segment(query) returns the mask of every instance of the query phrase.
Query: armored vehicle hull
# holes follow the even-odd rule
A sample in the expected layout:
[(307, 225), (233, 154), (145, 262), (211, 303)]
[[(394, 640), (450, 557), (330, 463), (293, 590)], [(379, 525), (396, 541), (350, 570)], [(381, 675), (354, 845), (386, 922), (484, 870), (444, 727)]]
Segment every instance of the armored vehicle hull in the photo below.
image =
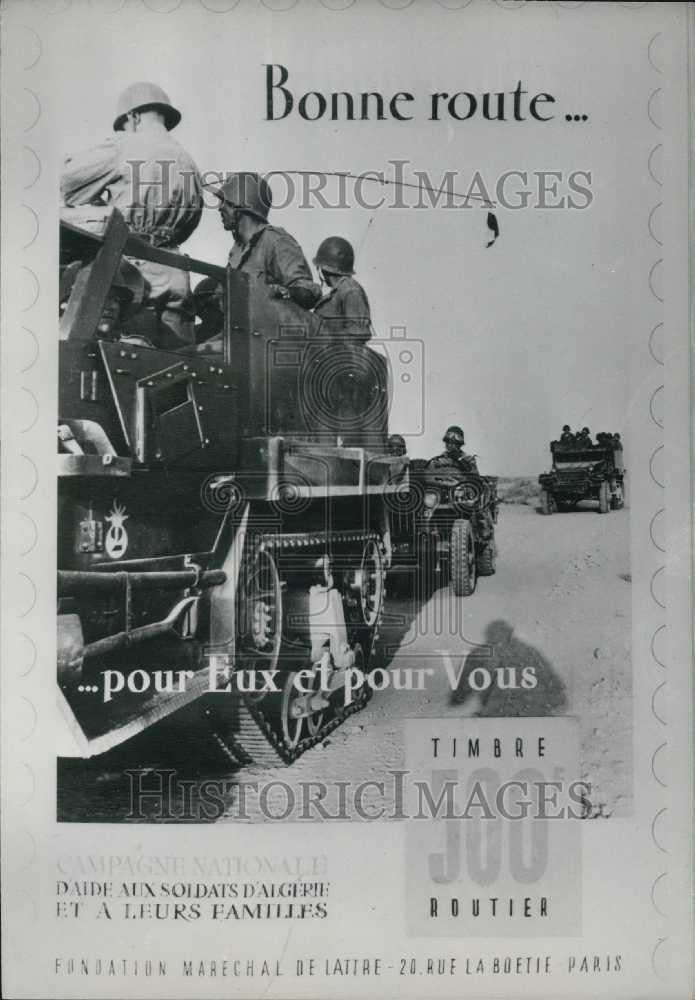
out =
[[(365, 703), (370, 690), (365, 677), (378, 661), (378, 633), (391, 554), (388, 498), (405, 476), (406, 460), (386, 455), (387, 378), (382, 360), (365, 346), (325, 344), (314, 335), (311, 316), (288, 303), (275, 303), (246, 276), (140, 243), (114, 211), (103, 239), (63, 225), (61, 260), (82, 260), (86, 279), (75, 284), (61, 322), (58, 457), (58, 686), (66, 723), (61, 755), (88, 757), (108, 751), (194, 701), (200, 706), (200, 721), (235, 763), (289, 763)], [(100, 340), (97, 322), (123, 254), (215, 277), (226, 291), (222, 350), (214, 354), (158, 350), (125, 334)], [(333, 395), (324, 400), (317, 387), (331, 386)]]

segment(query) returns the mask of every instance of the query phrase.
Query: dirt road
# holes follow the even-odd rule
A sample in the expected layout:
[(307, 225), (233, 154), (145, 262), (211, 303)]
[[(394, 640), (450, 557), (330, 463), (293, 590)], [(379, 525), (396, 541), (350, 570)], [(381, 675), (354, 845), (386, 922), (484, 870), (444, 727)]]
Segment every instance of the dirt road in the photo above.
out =
[[(254, 781), (278, 777), (291, 785), (301, 780), (384, 780), (389, 769), (403, 765), (401, 726), (404, 719), (478, 714), (484, 716), (527, 716), (570, 715), (580, 718), (583, 778), (591, 782), (593, 812), (604, 815), (628, 813), (632, 797), (632, 771), (630, 626), (629, 513), (623, 510), (600, 516), (594, 506), (545, 518), (529, 505), (502, 505), (497, 533), (499, 551), (496, 575), (479, 579), (476, 591), (470, 598), (455, 598), (445, 585), (417, 610), (408, 599), (389, 598), (383, 635), (389, 645), (391, 673), (422, 667), (434, 668), (423, 690), (397, 690), (391, 686), (375, 694), (365, 709), (287, 769), (254, 772)], [(470, 654), (464, 674), (478, 665), (495, 677), (501, 667), (505, 678), (520, 680), (524, 668), (535, 673), (536, 688), (500, 690), (494, 683), (484, 694), (476, 694), (465, 682), (454, 692), (444, 663), (459, 669), (464, 653)], [(485, 675), (478, 673), (474, 681), (481, 683)]]
[[(528, 716), (571, 715), (581, 720), (582, 778), (592, 783), (591, 808), (596, 815), (624, 815), (630, 811), (632, 798), (632, 720), (630, 643), (631, 607), (629, 552), (629, 512), (622, 510), (601, 517), (594, 506), (545, 518), (530, 506), (502, 505), (497, 532), (499, 550), (496, 575), (480, 579), (474, 595), (456, 599), (445, 584), (418, 607), (411, 599), (397, 596), (396, 579), (390, 581), (382, 636), (387, 644), (390, 679), (413, 668), (432, 668), (422, 690), (398, 690), (392, 685), (374, 695), (366, 707), (290, 767), (261, 770), (250, 767), (226, 776), (237, 781), (267, 781), (277, 778), (293, 787), (301, 781), (388, 780), (388, 771), (403, 765), (401, 730), (404, 719), (469, 715), (496, 716)], [(125, 815), (116, 768), (122, 768), (122, 762), (97, 777), (98, 801), (90, 802), (91, 819)], [(195, 775), (198, 779), (225, 774), (220, 761), (206, 763), (198, 748), (179, 745), (181, 756), (196, 759)], [(485, 669), (494, 680), (486, 692), (472, 692), (467, 681), (474, 667)], [(537, 682), (532, 689), (497, 687), (496, 679), (520, 682), (523, 670)], [(459, 689), (454, 691), (446, 668), (459, 669), (464, 654), (470, 654)], [(227, 813), (233, 817), (235, 794), (231, 791)], [(159, 767), (176, 766), (167, 753)], [(172, 745), (160, 732), (159, 747)]]

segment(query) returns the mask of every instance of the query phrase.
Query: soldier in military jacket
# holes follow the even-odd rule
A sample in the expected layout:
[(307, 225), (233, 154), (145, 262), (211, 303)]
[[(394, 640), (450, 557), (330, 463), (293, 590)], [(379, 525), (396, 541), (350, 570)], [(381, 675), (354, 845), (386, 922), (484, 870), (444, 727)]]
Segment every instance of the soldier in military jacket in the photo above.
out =
[[(122, 213), (131, 231), (152, 245), (176, 252), (197, 228), (202, 214), (202, 187), (196, 164), (188, 153), (170, 134), (182, 117), (162, 88), (144, 81), (129, 86), (119, 98), (113, 125), (114, 135), (91, 149), (68, 155), (61, 173), (62, 217), (81, 227), (102, 233), (108, 216), (115, 207)], [(193, 342), (194, 314), (188, 272), (151, 261), (133, 260), (147, 281), (148, 295), (145, 305), (155, 311), (157, 322), (156, 346), (172, 350)]]
[(314, 262), (321, 274), (327, 290), (313, 310), (320, 321), (318, 336), (333, 336), (364, 344), (371, 336), (371, 316), (368, 298), (363, 288), (354, 278), (354, 251), (350, 242), (337, 235), (326, 239), (320, 244)]
[(453, 425), (448, 428), (442, 440), (445, 445), (445, 451), (431, 460), (434, 466), (455, 466), (460, 472), (471, 473), (479, 473), (475, 456), (468, 455), (463, 452), (462, 447), (465, 442), (465, 437), (462, 429), (458, 426)]
[(270, 188), (265, 179), (254, 173), (234, 173), (220, 186), (213, 189), (219, 200), (219, 211), (224, 228), (233, 234), (235, 241), (229, 255), (230, 266), (249, 275), (266, 285), (271, 298), (288, 299), (305, 309), (310, 310), (321, 297), (321, 289), (313, 280), (310, 268), (297, 241), (286, 230), (268, 224), (268, 216), (272, 201)]

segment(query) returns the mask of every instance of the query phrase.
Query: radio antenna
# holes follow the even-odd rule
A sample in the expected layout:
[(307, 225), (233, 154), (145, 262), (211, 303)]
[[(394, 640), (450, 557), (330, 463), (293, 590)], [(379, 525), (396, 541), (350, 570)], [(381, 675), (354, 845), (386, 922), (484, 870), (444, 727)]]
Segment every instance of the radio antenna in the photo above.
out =
[(284, 173), (308, 176), (342, 177), (356, 180), (377, 183), (383, 186), (391, 186), (412, 188), (418, 190), (425, 190), (432, 194), (447, 194), (464, 202), (473, 201), (479, 201), (484, 206), (491, 208), (496, 207), (496, 202), (482, 195), (473, 193), (462, 194), (449, 188), (435, 188), (422, 182), (417, 183), (379, 177), (369, 173), (363, 174), (357, 174), (346, 171), (300, 170), (283, 170)]
[[(283, 170), (284, 173), (302, 176), (319, 176), (345, 178), (376, 183), (386, 186), (392, 186), (416, 189), (420, 191), (425, 190), (434, 195), (446, 194), (450, 197), (459, 199), (465, 203), (472, 201), (479, 201), (482, 207), (492, 208), (496, 206), (496, 202), (482, 195), (471, 193), (464, 195), (449, 188), (435, 188), (422, 182), (418, 183), (389, 179), (368, 174), (357, 174), (345, 171), (301, 170)], [(496, 241), (500, 234), (499, 223), (495, 214), (489, 210), (487, 217), (487, 226), (491, 233), (491, 237), (486, 244), (487, 248), (491, 247)], [(364, 245), (374, 216), (370, 216), (365, 234), (358, 250)]]

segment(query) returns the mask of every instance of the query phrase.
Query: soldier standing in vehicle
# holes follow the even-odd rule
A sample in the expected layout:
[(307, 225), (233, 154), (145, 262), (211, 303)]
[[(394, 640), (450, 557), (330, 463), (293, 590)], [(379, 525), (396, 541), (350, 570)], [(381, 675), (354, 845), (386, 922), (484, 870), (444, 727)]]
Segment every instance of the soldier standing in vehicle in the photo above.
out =
[(560, 444), (565, 445), (569, 445), (573, 443), (575, 439), (569, 425), (563, 425), (562, 432), (560, 439)]
[(321, 288), (313, 281), (310, 268), (297, 241), (283, 229), (268, 224), (268, 216), (272, 203), (272, 195), (268, 183), (256, 173), (232, 173), (223, 185), (213, 189), (220, 202), (219, 209), (223, 227), (232, 233), (235, 243), (229, 255), (229, 263), (231, 267), (250, 275), (266, 285), (271, 298), (290, 300), (305, 309), (310, 310), (321, 298)]
[(314, 313), (320, 320), (319, 335), (341, 337), (363, 344), (371, 338), (371, 316), (368, 298), (363, 288), (354, 278), (354, 251), (352, 245), (342, 237), (333, 236), (323, 240), (318, 249), (314, 262), (328, 290), (314, 308)]
[(577, 436), (576, 443), (582, 447), (592, 447), (593, 443), (591, 437), (591, 433), (589, 427), (583, 427)]
[(475, 456), (465, 454), (462, 449), (465, 442), (464, 431), (457, 424), (448, 427), (442, 440), (445, 445), (445, 451), (431, 460), (433, 465), (438, 466), (454, 465), (462, 472), (479, 473)]
[[(202, 212), (202, 188), (196, 164), (188, 153), (170, 134), (182, 117), (161, 88), (152, 83), (142, 82), (129, 86), (120, 96), (113, 128), (115, 134), (94, 148), (67, 156), (61, 176), (61, 191), (65, 208), (61, 214), (65, 220), (92, 231), (103, 232), (106, 217), (115, 207), (120, 211), (132, 232), (154, 246), (177, 252), (198, 226)], [(193, 343), (193, 312), (188, 271), (138, 259), (136, 263), (148, 282), (149, 290), (146, 305), (156, 313), (159, 327), (156, 346), (170, 350)]]

